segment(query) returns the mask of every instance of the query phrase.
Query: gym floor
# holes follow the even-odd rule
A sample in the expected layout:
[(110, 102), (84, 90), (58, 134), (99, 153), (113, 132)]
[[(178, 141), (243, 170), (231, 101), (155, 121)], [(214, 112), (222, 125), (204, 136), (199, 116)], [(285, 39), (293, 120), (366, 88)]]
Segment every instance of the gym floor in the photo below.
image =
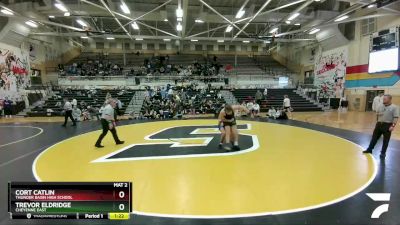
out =
[[(79, 123), (77, 127), (60, 127), (61, 118), (24, 118), (0, 119), (0, 178), (3, 183), (0, 187), (0, 201), (7, 202), (7, 181), (133, 181), (133, 200), (134, 215), (130, 221), (112, 222), (115, 224), (148, 224), (400, 224), (400, 192), (397, 187), (400, 182), (400, 165), (396, 161), (400, 156), (399, 130), (394, 131), (385, 161), (379, 160), (380, 141), (374, 152), (374, 157), (360, 153), (368, 145), (374, 124), (374, 113), (360, 113), (350, 112), (340, 115), (336, 112), (319, 113), (294, 113), (294, 120), (282, 121), (259, 119), (239, 120), (241, 151), (227, 153), (217, 148), (219, 138), (215, 119), (192, 119), (161, 121), (136, 121), (122, 120), (117, 130), (121, 139), (126, 141), (124, 145), (117, 146), (113, 143), (110, 133), (103, 142), (105, 148), (97, 149), (92, 146), (100, 132), (100, 126), (97, 121)], [(372, 212), (384, 202), (374, 202), (366, 193), (391, 193), (388, 211), (378, 219), (370, 219)], [(0, 204), (0, 224), (18, 224), (22, 221), (10, 221), (5, 204)], [(24, 221), (24, 224), (71, 224), (71, 221)], [(109, 221), (74, 221), (73, 224), (109, 224)]]

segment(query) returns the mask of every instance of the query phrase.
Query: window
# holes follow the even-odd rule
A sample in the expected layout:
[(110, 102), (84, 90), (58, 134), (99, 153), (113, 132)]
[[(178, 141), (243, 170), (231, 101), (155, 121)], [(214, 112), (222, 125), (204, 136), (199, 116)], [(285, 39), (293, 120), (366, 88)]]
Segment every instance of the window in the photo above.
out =
[(198, 51), (202, 51), (202, 45), (195, 45), (195, 50)]
[(160, 43), (159, 46), (159, 50), (166, 50), (166, 44), (164, 44)]
[(116, 48), (116, 43), (114, 42), (109, 42), (109, 48)]
[(235, 45), (229, 45), (229, 51), (235, 51), (236, 50)]
[(90, 43), (87, 41), (82, 41), (83, 46), (87, 48), (89, 48), (90, 47)]
[(376, 32), (376, 18), (370, 18), (361, 21), (361, 32), (362, 36), (370, 35), (371, 34), (375, 32)]
[(124, 43), (124, 48), (125, 50), (129, 50), (130, 48), (130, 43)]
[(135, 45), (135, 49), (138, 50), (142, 50), (142, 43), (136, 43)]
[(252, 51), (254, 52), (258, 52), (258, 46), (252, 46)]
[(155, 49), (155, 45), (152, 43), (148, 43), (147, 45), (147, 49), (150, 50), (154, 50)]
[(218, 45), (218, 51), (225, 51), (225, 45)]
[(96, 42), (96, 49), (104, 49), (104, 42)]
[(213, 45), (207, 45), (207, 51), (213, 51), (214, 49), (213, 50)]

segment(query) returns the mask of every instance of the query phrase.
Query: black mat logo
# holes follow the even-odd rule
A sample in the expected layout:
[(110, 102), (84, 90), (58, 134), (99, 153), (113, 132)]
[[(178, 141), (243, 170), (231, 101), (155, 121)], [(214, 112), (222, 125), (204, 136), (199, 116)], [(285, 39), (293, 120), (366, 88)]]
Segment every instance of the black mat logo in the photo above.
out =
[[(244, 134), (239, 134), (240, 146), (242, 150), (237, 152), (225, 152), (225, 150), (217, 148), (220, 141), (220, 132), (217, 126), (181, 126), (179, 127), (171, 127), (164, 129), (145, 137), (146, 143), (133, 144), (93, 161), (91, 162), (104, 162), (123, 161), (134, 160), (157, 159), (175, 158), (198, 157), (216, 156), (225, 155), (240, 154), (251, 151), (256, 150), (259, 145), (258, 140), (256, 135)], [(238, 130), (251, 130), (251, 124), (246, 124), (244, 125), (238, 125)]]

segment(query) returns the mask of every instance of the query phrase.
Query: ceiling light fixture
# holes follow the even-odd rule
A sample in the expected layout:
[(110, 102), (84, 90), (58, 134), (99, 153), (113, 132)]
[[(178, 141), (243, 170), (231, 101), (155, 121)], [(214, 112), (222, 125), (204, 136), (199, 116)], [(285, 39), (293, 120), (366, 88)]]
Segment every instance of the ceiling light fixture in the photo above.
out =
[(373, 8), (377, 5), (373, 4), (371, 4), (366, 7), (368, 8)]
[(226, 28), (225, 32), (227, 32), (227, 33), (232, 31), (233, 29), (234, 28), (230, 25)]
[(294, 19), (300, 15), (300, 13), (295, 13), (291, 15), (288, 19), (290, 21)]
[(64, 15), (65, 16), (67, 17), (71, 15), (70, 12), (65, 12)]
[(289, 24), (292, 23), (288, 20), (284, 22), (287, 24)]
[(171, 39), (162, 39), (167, 42), (171, 41)]
[(250, 41), (246, 40), (244, 40), (243, 43), (250, 43)]
[(68, 12), (68, 10), (63, 4), (59, 3), (55, 3), (54, 6), (60, 10), (64, 12)]
[(123, 13), (128, 14), (130, 14), (130, 11), (128, 7), (124, 1), (123, 0), (120, 6), (120, 7), (123, 12)]
[(182, 22), (183, 18), (182, 17), (178, 17), (177, 20), (178, 22)]
[(176, 15), (179, 19), (179, 17), (183, 17), (183, 12), (182, 8), (177, 8), (176, 11)]
[(7, 15), (13, 15), (15, 14), (11, 11), (6, 9), (1, 9), (0, 12)]
[(198, 40), (197, 39), (193, 39), (190, 41), (194, 42), (198, 42)]
[(180, 22), (179, 22), (176, 27), (177, 31), (182, 31), (182, 26)]
[(28, 21), (25, 22), (25, 23), (30, 26), (34, 28), (37, 28), (38, 27), (38, 23), (37, 25), (34, 21), (30, 20)]
[(343, 15), (345, 16), (342, 16), (334, 20), (336, 22), (342, 21), (350, 17), (347, 15)]
[(293, 25), (297, 26), (300, 26), (302, 24), (299, 23), (297, 23)]
[(278, 29), (277, 27), (272, 29), (271, 28), (270, 33), (274, 33), (279, 30)]
[(166, 18), (165, 17), (164, 22), (168, 22), (168, 19)]
[(312, 29), (309, 33), (310, 34), (314, 34), (320, 31), (320, 30), (321, 29), (316, 28)]
[(81, 19), (77, 19), (76, 22), (82, 26), (84, 27), (88, 27), (86, 23), (82, 20)]
[(195, 23), (204, 23), (204, 21), (200, 19), (195, 19)]
[(139, 41), (143, 41), (143, 38), (137, 38), (134, 40)]
[(110, 40), (114, 40), (116, 38), (112, 37), (108, 37), (105, 39)]
[(139, 30), (139, 27), (136, 22), (133, 22), (131, 26), (132, 26), (134, 30)]
[(50, 18), (55, 18), (55, 16), (51, 15), (47, 16)]
[(243, 17), (245, 13), (245, 10), (239, 10), (235, 16), (236, 19), (239, 19)]
[(218, 43), (223, 43), (225, 41), (223, 40), (217, 40)]
[(90, 37), (86, 36), (81, 36), (82, 39), (88, 39)]

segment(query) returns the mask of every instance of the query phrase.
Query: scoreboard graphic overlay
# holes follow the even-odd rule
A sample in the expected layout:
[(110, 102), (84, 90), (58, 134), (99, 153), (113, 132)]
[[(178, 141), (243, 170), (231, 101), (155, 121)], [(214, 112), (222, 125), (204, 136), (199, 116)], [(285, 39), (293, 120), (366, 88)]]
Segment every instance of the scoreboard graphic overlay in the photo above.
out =
[(132, 209), (131, 192), (132, 194), (132, 184), (128, 182), (48, 182), (34, 183), (32, 182), (10, 182), (8, 187), (9, 201), (8, 210), (11, 219), (109, 219), (114, 220), (129, 219), (129, 214)]

